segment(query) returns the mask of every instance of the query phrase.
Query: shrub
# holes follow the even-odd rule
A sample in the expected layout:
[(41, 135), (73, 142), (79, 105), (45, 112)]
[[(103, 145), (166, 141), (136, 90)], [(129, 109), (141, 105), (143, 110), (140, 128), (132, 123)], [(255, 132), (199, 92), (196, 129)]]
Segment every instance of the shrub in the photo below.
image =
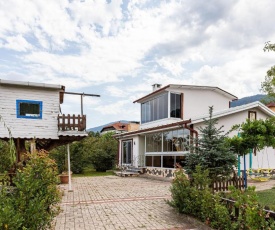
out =
[(266, 214), (263, 210), (263, 207), (258, 202), (258, 198), (254, 187), (250, 187), (245, 191), (239, 190), (232, 186), (231, 185), (229, 197), (235, 201), (234, 207), (239, 208), (239, 215), (237, 219), (231, 222), (231, 214), (223, 202), (221, 202), (221, 194), (213, 194), (209, 188), (210, 181), (209, 176), (209, 170), (202, 170), (201, 166), (196, 166), (196, 170), (192, 175), (192, 181), (189, 180), (183, 170), (180, 170), (175, 173), (175, 178), (172, 183), (171, 189), (172, 197), (171, 205), (178, 209), (179, 212), (194, 216), (207, 224), (214, 229), (232, 230), (247, 229), (255, 230), (262, 229), (275, 229), (275, 225), (273, 220), (266, 221)]
[(115, 158), (116, 154), (111, 152), (107, 152), (102, 149), (98, 149), (90, 155), (90, 159), (93, 166), (96, 170), (100, 172), (104, 172), (105, 171), (113, 168), (115, 164)]
[(17, 170), (14, 182), (16, 187), (12, 193), (3, 188), (1, 193), (0, 206), (0, 226), (4, 229), (47, 229), (50, 225), (54, 217), (58, 214), (59, 210), (58, 204), (60, 200), (60, 193), (57, 187), (57, 168), (55, 162), (49, 158), (47, 153), (43, 151), (28, 155), (29, 159), (24, 168)]
[(171, 189), (172, 197), (171, 205), (177, 208), (179, 212), (194, 216), (214, 228), (221, 229), (231, 229), (230, 216), (228, 211), (220, 202), (221, 198), (217, 195), (213, 195), (209, 187), (210, 182), (208, 170), (202, 170), (200, 166), (196, 166), (196, 170), (192, 175), (192, 183), (187, 177), (182, 170), (177, 171), (175, 178), (172, 183)]
[(0, 139), (0, 173), (2, 173), (9, 170), (14, 162), (13, 157), (12, 158), (13, 153), (10, 151), (13, 151), (13, 149), (11, 149), (13, 143), (10, 141), (11, 142), (1, 141)]
[[(263, 211), (263, 207), (259, 204), (257, 195), (255, 191), (255, 187), (250, 187), (245, 191), (241, 191), (232, 186), (230, 188), (230, 195), (235, 201), (235, 207), (239, 208), (239, 216), (237, 220), (233, 225), (234, 229), (249, 229), (253, 230), (262, 229), (271, 229), (269, 226), (275, 224), (265, 220), (266, 213)], [(274, 226), (272, 229), (275, 229)]]

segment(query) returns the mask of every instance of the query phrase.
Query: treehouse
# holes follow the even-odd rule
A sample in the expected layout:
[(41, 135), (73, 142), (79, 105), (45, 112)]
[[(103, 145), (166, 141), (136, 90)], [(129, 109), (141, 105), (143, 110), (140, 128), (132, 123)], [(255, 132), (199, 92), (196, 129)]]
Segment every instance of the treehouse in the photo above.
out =
[[(38, 149), (50, 150), (55, 147), (75, 141), (81, 140), (88, 135), (86, 131), (86, 117), (83, 113), (82, 100), (82, 93), (81, 96), (81, 115), (69, 115), (61, 114), (61, 105), (63, 102), (65, 93), (65, 87), (61, 85), (28, 82), (4, 80), (0, 78), (0, 140), (7, 140), (12, 139), (15, 143), (17, 154), (17, 161), (19, 161), (22, 154), (26, 152), (25, 142), (29, 141)], [(73, 95), (78, 93), (69, 93)]]

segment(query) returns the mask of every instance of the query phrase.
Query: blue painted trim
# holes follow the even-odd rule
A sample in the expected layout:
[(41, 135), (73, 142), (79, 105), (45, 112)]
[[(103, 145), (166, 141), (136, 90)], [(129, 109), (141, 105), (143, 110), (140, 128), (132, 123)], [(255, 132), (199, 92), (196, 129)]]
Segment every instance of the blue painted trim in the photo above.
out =
[[(42, 119), (43, 103), (42, 101), (26, 100), (16, 100), (16, 112), (17, 118), (34, 119)], [(20, 115), (20, 103), (38, 104), (39, 104), (39, 116), (28, 116)]]

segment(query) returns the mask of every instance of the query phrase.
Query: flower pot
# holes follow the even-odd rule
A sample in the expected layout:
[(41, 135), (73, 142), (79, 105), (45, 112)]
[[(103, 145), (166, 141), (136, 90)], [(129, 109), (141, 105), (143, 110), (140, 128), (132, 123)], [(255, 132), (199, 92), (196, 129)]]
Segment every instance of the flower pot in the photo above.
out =
[(61, 184), (68, 184), (69, 180), (69, 175), (67, 174), (61, 174), (60, 176), (59, 174)]

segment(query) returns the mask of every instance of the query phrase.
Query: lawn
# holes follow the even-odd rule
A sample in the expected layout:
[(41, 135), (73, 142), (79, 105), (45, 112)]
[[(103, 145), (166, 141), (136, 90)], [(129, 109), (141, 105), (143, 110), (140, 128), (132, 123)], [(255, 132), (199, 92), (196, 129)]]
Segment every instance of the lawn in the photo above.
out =
[(260, 204), (264, 205), (262, 206), (266, 206), (269, 208), (267, 209), (274, 210), (275, 212), (275, 187), (273, 188), (268, 190), (258, 191), (257, 193), (259, 200)]
[(114, 175), (113, 171), (112, 170), (105, 172), (97, 172), (95, 169), (91, 168), (86, 168), (84, 169), (82, 174), (73, 174), (73, 177), (80, 177), (95, 176), (103, 176)]

